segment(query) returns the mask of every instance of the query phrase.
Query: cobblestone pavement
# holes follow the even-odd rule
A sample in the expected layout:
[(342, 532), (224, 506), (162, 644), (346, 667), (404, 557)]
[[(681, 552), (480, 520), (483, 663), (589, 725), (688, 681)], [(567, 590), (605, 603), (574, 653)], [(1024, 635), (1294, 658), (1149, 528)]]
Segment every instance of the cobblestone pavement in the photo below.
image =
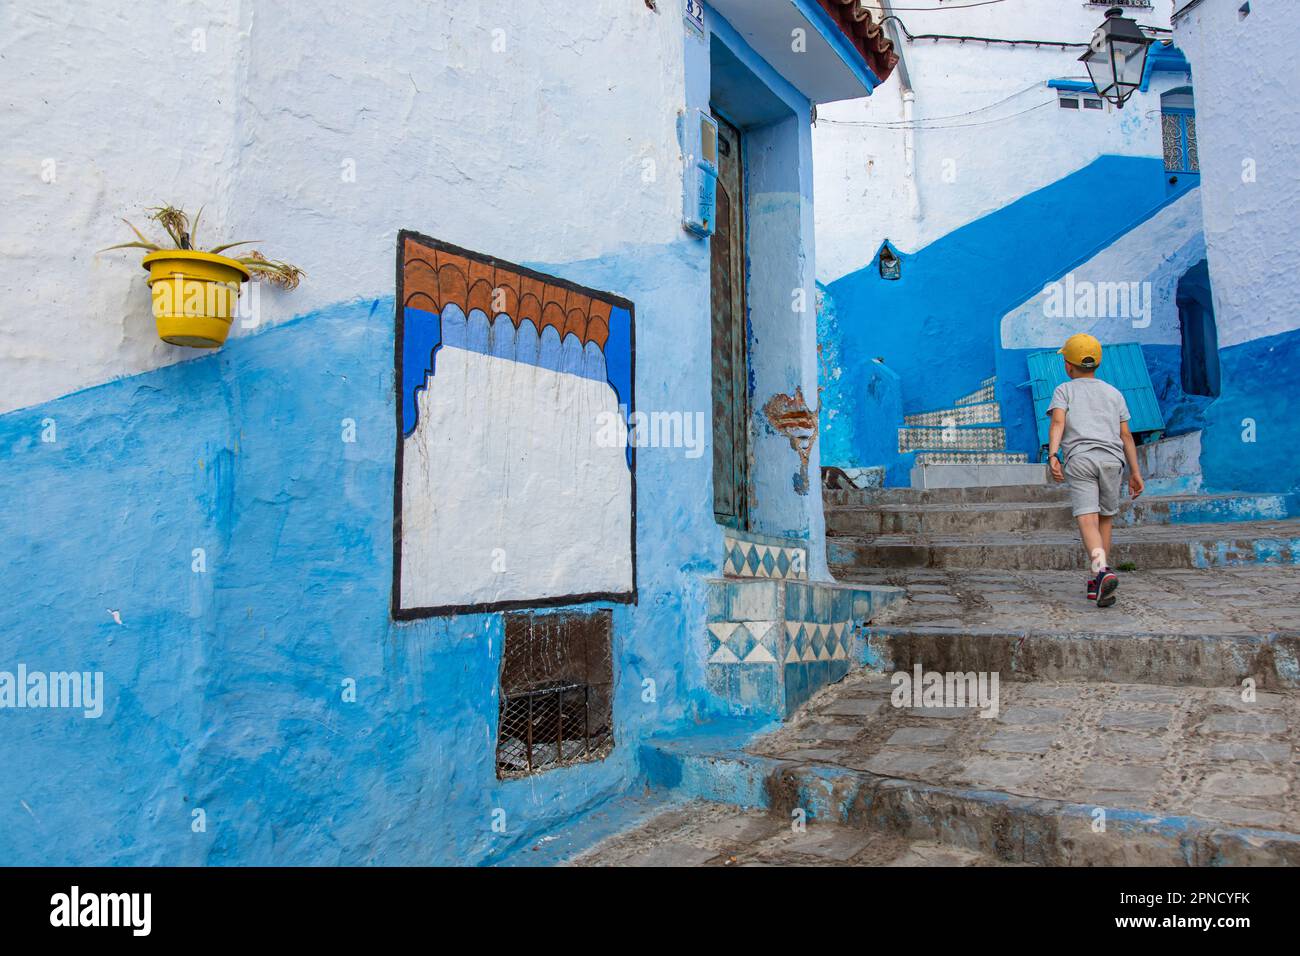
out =
[(1157, 570), (1121, 572), (1117, 604), (1101, 610), (1086, 599), (1083, 572), (1039, 571), (888, 569), (854, 571), (841, 577), (845, 582), (887, 584), (907, 588), (908, 598), (889, 607), (873, 620), (874, 626), (1003, 631), (1099, 631), (1120, 634), (1148, 632), (1229, 635), (1300, 632), (1300, 566), (1253, 566), (1237, 568)]
[(802, 831), (797, 831), (790, 820), (759, 811), (705, 803), (690, 803), (669, 810), (641, 826), (610, 838), (569, 862), (577, 866), (1003, 866), (998, 860), (971, 851), (932, 843), (911, 841), (896, 835), (852, 828), (830, 822), (807, 821)]
[(1106, 683), (999, 683), (998, 716), (986, 718), (973, 709), (892, 706), (890, 678), (860, 670), (821, 692), (794, 722), (752, 744), (751, 752), (793, 761), (828, 764), (942, 786), (992, 790), (1095, 806), (1194, 816), (1233, 825), (1300, 832), (1300, 768), (1293, 745), (1300, 722), (1300, 692), (1258, 693), (1253, 702), (1243, 701), (1241, 690)]

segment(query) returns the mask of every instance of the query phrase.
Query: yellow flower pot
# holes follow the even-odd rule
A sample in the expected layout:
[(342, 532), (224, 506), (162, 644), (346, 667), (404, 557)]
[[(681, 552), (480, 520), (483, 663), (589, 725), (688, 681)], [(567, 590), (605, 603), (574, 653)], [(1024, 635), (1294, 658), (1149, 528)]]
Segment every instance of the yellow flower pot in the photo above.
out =
[(166, 250), (150, 253), (144, 257), (142, 264), (150, 273), (147, 283), (151, 289), (153, 310), (159, 335), (162, 340), (172, 344), (197, 348), (217, 348), (224, 344), (234, 318), (241, 284), (250, 279), (250, 271), (238, 262), (221, 255), (189, 250)]

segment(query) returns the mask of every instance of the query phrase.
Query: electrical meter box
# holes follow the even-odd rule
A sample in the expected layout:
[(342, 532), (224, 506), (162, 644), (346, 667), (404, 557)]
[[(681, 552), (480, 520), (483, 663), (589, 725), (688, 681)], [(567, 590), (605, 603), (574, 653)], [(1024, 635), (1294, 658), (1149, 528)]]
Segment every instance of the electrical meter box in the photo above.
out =
[(715, 230), (716, 190), (718, 174), (718, 127), (716, 121), (704, 111), (698, 109), (681, 114), (682, 140), (686, 157), (684, 184), (684, 210), (683, 225), (688, 232), (700, 237), (710, 237)]

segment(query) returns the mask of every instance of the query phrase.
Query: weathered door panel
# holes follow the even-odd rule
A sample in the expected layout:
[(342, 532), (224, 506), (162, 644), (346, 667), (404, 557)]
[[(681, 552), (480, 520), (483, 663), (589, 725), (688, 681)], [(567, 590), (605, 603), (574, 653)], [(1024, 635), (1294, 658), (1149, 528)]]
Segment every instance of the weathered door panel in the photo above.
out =
[(748, 527), (748, 382), (746, 353), (745, 236), (741, 133), (719, 117), (719, 170), (715, 232), (711, 239), (713, 479), (715, 516), (719, 522), (742, 530)]

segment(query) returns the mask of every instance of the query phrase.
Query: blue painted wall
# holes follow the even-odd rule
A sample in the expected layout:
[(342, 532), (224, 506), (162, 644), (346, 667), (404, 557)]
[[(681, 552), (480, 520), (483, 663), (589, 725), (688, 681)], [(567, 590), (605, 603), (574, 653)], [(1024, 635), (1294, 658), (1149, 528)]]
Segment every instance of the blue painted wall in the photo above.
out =
[[(878, 373), (862, 360), (879, 355), (900, 380), (904, 414), (950, 407), (956, 398), (977, 389), (982, 380), (996, 373), (1009, 450), (1030, 451), (1036, 443), (1028, 391), (1017, 387), (1028, 378), (1023, 353), (1000, 347), (1000, 323), (1004, 314), (1147, 219), (1196, 183), (1187, 176), (1176, 187), (1169, 186), (1161, 158), (1104, 156), (1074, 173), (957, 230), (914, 253), (902, 253), (902, 279), (881, 280), (877, 259), (826, 287), (833, 304), (843, 375), (835, 396), (838, 413), (864, 417)], [(879, 448), (897, 440), (871, 441), (859, 432), (851, 441), (847, 457), (824, 459), (826, 464), (857, 466), (890, 464), (891, 484), (906, 472), (900, 461), (881, 460)], [(823, 405), (823, 427), (829, 427), (828, 407)]]
[[(252, 335), (236, 336), (221, 351), (0, 416), (0, 586), (0, 669), (103, 671), (107, 702), (99, 720), (62, 710), (4, 710), (0, 719), (0, 864), (419, 864), (497, 862), (583, 811), (638, 786), (640, 742), (725, 711), (704, 681), (705, 580), (721, 573), (722, 535), (709, 509), (711, 456), (688, 457), (686, 449), (641, 449), (637, 455), (638, 605), (614, 605), (616, 747), (608, 758), (506, 783), (495, 779), (496, 692), (503, 634), (498, 613), (391, 621), (394, 446), (393, 300), (383, 297), (333, 305)], [(708, 326), (698, 320), (709, 293), (708, 245), (682, 236), (661, 245), (629, 247), (590, 261), (529, 265), (572, 281), (628, 297), (637, 307), (636, 397), (639, 409), (709, 409)], [(809, 104), (740, 42), (736, 55), (791, 106), (791, 117), (752, 140), (768, 159), (750, 166), (765, 200), (755, 212), (780, 225), (784, 252), (763, 278), (780, 291), (779, 306), (750, 330), (757, 396), (814, 381), (813, 323), (787, 316), (790, 288), (813, 287)], [(819, 496), (797, 496), (789, 484), (798, 460), (783, 436), (761, 435), (759, 476), (764, 522), (810, 538), (812, 573), (824, 568)], [(687, 106), (709, 105), (708, 43), (686, 40)], [(206, 571), (193, 571), (195, 548), (204, 548)], [(493, 832), (495, 810), (504, 810), (505, 833)], [(206, 830), (194, 831), (195, 809), (206, 813)], [(356, 681), (356, 702), (343, 699), (347, 680)], [(356, 442), (344, 442), (345, 419), (355, 425)], [(41, 441), (52, 422), (58, 440)]]
[(902, 422), (902, 381), (889, 366), (875, 360), (877, 355), (860, 351), (864, 344), (859, 340), (848, 346), (842, 333), (835, 300), (823, 288), (818, 310), (818, 332), (821, 392), (820, 438), (822, 461), (828, 464), (849, 464), (859, 462), (889, 463), (897, 469), (897, 428)]
[[(1206, 404), (1202, 412), (1205, 422), (1201, 461), (1205, 491), (1246, 490), (1300, 492), (1300, 399), (1294, 387), (1300, 365), (1300, 331), (1288, 331), (1220, 349), (1221, 397)], [(1253, 422), (1253, 436), (1246, 427)]]
[[(824, 462), (843, 466), (887, 465), (888, 484), (907, 484), (911, 456), (896, 453), (896, 430), (903, 414), (946, 407), (995, 372), (1008, 450), (1035, 452), (1037, 443), (1027, 379), (1026, 356), (1037, 349), (1001, 348), (1001, 316), (1199, 184), (1199, 177), (1184, 176), (1171, 187), (1159, 159), (1103, 157), (1080, 171), (956, 231), (913, 254), (904, 254), (901, 281), (881, 280), (876, 261), (827, 287), (819, 326), (822, 354)], [(1219, 398), (1185, 394), (1181, 381), (1181, 345), (1143, 344), (1143, 353), (1170, 436), (1201, 429), (1203, 491), (1293, 492), (1300, 488), (1300, 403), (1289, 386), (1300, 358), (1300, 332), (1290, 330), (1221, 348), (1222, 389)], [(870, 359), (883, 355), (897, 382)]]
[[(694, 490), (708, 485), (708, 459), (690, 461), (683, 450), (649, 449), (637, 458), (642, 501), (638, 550), (642, 599), (637, 607), (614, 605), (617, 747), (607, 760), (503, 784), (495, 779), (496, 685), (502, 637), (500, 615), (470, 615), (397, 624), (390, 621), (393, 444), (392, 299), (341, 305), (229, 343), (223, 351), (0, 417), (3, 583), (0, 669), (104, 671), (107, 702), (100, 720), (63, 710), (0, 711), (0, 861), (9, 864), (444, 863), (489, 861), (594, 803), (626, 790), (635, 778), (637, 740), (711, 707), (689, 622), (704, 620), (703, 577), (717, 572), (718, 530)], [(672, 392), (707, 389), (707, 379), (684, 386), (659, 369), (688, 367), (655, 319), (682, 291), (667, 280), (659, 289), (632, 287), (646, 307), (647, 357), (661, 345), (668, 367), (643, 357), (637, 395), (658, 406)], [(697, 249), (685, 243), (639, 257), (645, 282), (693, 273)], [(562, 274), (595, 285), (630, 281), (627, 261), (575, 263)], [(206, 810), (207, 833), (191, 832), (192, 809)], [(492, 833), (492, 810), (506, 810), (507, 833)], [(206, 549), (206, 574), (192, 571), (193, 548)], [(345, 417), (356, 422), (356, 443), (341, 441)], [(345, 678), (356, 679), (356, 703), (341, 699)], [(656, 700), (642, 700), (645, 677), (656, 680)], [(55, 444), (39, 440), (49, 421), (57, 428)]]

